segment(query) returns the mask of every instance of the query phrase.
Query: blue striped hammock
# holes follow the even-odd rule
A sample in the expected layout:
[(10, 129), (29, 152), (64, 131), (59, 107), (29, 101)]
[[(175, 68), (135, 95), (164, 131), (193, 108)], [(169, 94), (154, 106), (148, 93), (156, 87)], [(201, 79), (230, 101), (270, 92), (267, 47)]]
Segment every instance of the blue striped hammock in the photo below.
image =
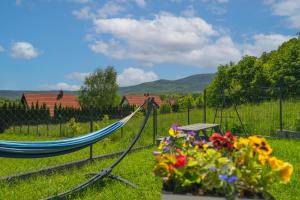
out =
[(128, 116), (100, 130), (81, 136), (67, 139), (50, 141), (31, 142), (19, 141), (6, 141), (0, 140), (0, 157), (19, 158), (36, 158), (49, 157), (61, 155), (77, 151), (97, 142), (108, 136), (125, 125), (141, 108), (140, 106), (137, 110)]

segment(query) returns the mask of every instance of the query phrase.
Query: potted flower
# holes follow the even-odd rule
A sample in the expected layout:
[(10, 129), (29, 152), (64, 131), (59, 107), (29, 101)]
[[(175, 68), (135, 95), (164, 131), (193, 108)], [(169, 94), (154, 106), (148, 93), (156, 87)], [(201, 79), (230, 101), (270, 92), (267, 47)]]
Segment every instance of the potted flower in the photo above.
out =
[(234, 137), (229, 131), (223, 136), (217, 133), (212, 134), (208, 141), (195, 139), (195, 132), (186, 133), (186, 138), (179, 138), (182, 132), (175, 124), (169, 130), (170, 136), (163, 139), (158, 147), (158, 151), (154, 152), (156, 163), (153, 171), (156, 176), (162, 177), (163, 183), (163, 190), (162, 199), (172, 199), (167, 196), (174, 195), (179, 195), (176, 199), (184, 199), (187, 197), (181, 195), (192, 195), (188, 198), (202, 199), (198, 196), (210, 196), (210, 199), (217, 199), (226, 197), (228, 199), (275, 199), (267, 192), (272, 184), (279, 181), (284, 184), (289, 183), (293, 170), (292, 165), (273, 156), (271, 147), (264, 138), (256, 136), (251, 136), (247, 138), (239, 137)]

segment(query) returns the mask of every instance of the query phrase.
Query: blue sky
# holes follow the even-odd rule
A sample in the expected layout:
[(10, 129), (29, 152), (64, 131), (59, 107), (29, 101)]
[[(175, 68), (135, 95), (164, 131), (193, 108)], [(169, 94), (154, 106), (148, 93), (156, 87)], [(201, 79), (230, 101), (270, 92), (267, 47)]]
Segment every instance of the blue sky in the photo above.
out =
[(300, 0), (113, 0), (109, 1), (99, 0), (2, 0), (0, 4), (0, 89), (25, 90), (51, 90), (55, 89), (78, 90), (85, 76), (92, 72), (98, 67), (114, 66), (118, 73), (118, 81), (121, 86), (126, 86), (159, 79), (176, 79), (194, 74), (215, 72), (218, 65), (238, 60), (246, 54), (258, 56), (263, 52), (275, 49), (283, 42), (295, 36), (300, 28)]

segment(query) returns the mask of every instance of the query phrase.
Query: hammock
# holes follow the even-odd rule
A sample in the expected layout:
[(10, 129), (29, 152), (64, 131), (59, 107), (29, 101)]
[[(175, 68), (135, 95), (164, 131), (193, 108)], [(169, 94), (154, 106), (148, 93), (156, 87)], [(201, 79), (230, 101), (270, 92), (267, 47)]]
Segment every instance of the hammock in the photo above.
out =
[(62, 140), (46, 141), (37, 142), (13, 141), (6, 141), (0, 140), (0, 157), (19, 158), (38, 158), (56, 156), (65, 154), (77, 151), (97, 142), (101, 140), (111, 134), (125, 125), (141, 108), (140, 106), (136, 111), (121, 120), (114, 123), (102, 129), (86, 135), (67, 139)]

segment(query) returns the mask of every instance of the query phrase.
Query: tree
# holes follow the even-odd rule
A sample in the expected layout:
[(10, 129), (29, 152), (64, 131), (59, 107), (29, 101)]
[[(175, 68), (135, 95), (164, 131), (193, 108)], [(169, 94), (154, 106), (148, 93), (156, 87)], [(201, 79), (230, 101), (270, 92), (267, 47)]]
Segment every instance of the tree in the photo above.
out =
[(108, 67), (104, 70), (102, 69), (98, 69), (93, 73), (85, 79), (84, 84), (81, 88), (79, 97), (79, 101), (82, 107), (97, 108), (107, 108), (114, 105), (115, 102), (117, 98), (118, 85), (117, 84), (117, 74), (113, 67)]

